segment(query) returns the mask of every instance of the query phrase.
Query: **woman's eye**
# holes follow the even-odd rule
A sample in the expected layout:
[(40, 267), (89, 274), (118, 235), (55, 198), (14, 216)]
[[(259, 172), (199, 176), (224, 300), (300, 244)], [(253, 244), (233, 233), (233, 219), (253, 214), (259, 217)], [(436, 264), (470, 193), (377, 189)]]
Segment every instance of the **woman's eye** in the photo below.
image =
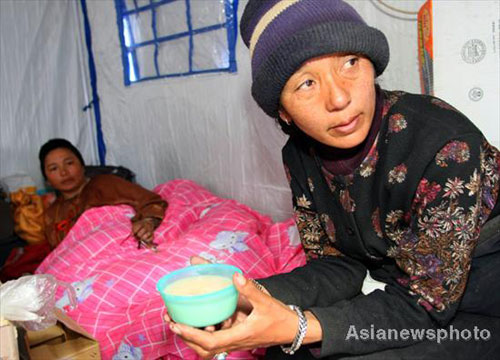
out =
[(348, 67), (352, 67), (356, 65), (359, 61), (359, 58), (355, 57), (348, 59), (346, 63), (347, 68)]
[(299, 88), (297, 89), (307, 89), (311, 87), (314, 83), (314, 81), (310, 79), (307, 80), (300, 84)]

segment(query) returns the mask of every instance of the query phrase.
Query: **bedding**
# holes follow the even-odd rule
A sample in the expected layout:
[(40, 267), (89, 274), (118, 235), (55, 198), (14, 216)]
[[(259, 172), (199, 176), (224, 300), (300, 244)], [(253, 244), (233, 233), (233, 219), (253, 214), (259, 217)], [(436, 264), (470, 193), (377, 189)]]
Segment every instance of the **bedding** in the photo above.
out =
[[(60, 287), (56, 297), (57, 305), (99, 341), (102, 358), (115, 360), (124, 359), (197, 359), (196, 354), (168, 329), (163, 320), (166, 309), (160, 296), (155, 287), (158, 280), (164, 275), (172, 271), (189, 265), (191, 255), (199, 255), (213, 262), (230, 264), (240, 267), (247, 277), (258, 278), (289, 271), (305, 264), (305, 258), (293, 219), (274, 224), (271, 219), (233, 200), (219, 198), (201, 186), (189, 180), (175, 180), (158, 186), (153, 190), (170, 203), (165, 218), (155, 233), (155, 241), (159, 244), (157, 253), (139, 247), (131, 234), (130, 218), (134, 216), (133, 208), (125, 205), (95, 208), (88, 210), (82, 215), (63, 241), (44, 261), (36, 273), (51, 273), (65, 286)], [(256, 359), (263, 353), (259, 350), (252, 352), (233, 352), (227, 359)]]

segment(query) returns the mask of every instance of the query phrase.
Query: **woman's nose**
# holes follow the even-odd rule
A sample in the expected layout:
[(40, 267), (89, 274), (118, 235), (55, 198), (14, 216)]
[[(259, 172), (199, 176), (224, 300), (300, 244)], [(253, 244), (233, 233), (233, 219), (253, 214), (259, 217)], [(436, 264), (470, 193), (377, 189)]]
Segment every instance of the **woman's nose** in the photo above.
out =
[(330, 78), (326, 83), (325, 91), (325, 106), (328, 112), (341, 110), (345, 108), (351, 101), (349, 89), (347, 84), (341, 82), (334, 78)]
[(64, 166), (60, 168), (60, 175), (62, 176), (67, 175), (68, 171), (68, 169)]

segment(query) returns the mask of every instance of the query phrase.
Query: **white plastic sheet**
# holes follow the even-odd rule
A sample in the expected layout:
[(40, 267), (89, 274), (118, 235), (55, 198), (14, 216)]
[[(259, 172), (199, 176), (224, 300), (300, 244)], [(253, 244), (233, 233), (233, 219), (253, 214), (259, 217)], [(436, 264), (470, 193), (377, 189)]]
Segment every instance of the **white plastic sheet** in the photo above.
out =
[(66, 0), (53, 1), (49, 0), (0, 0), (0, 178), (16, 174), (27, 174), (36, 180), (38, 187), (43, 185), (38, 160), (38, 152), (41, 145), (51, 137), (64, 137), (73, 142), (82, 152), (86, 161), (93, 164), (97, 159), (95, 145), (94, 123), (92, 111), (83, 112), (82, 108), (90, 102), (87, 91), (88, 75), (87, 54), (81, 24), (80, 1)]
[[(221, 196), (236, 199), (278, 220), (291, 216), (291, 198), (281, 162), (281, 148), (287, 140), (273, 120), (269, 118), (257, 107), (250, 94), (251, 79), (249, 53), (238, 35), (237, 50), (238, 74), (213, 74), (148, 81), (125, 87), (114, 2), (110, 0), (87, 0), (91, 29), (104, 137), (107, 148), (107, 164), (126, 166), (136, 173), (138, 182), (149, 188), (173, 178), (185, 178), (194, 180)], [(97, 162), (92, 114), (82, 112), (81, 108), (90, 101), (87, 91), (88, 70), (78, 1), (66, 0), (54, 1), (2, 0), (0, 13), (1, 87), (1, 130), (0, 177), (20, 173), (27, 173), (37, 180), (41, 179), (37, 157), (39, 146), (50, 137), (63, 136), (74, 142), (82, 151), (88, 164)], [(379, 81), (384, 88), (419, 92), (417, 53), (417, 26), (415, 16), (400, 14), (380, 5), (377, 1), (349, 0), (368, 23), (387, 33), (391, 48), (391, 62)], [(424, 0), (409, 1), (383, 0), (389, 4), (410, 11), (417, 11)], [(221, 0), (190, 0), (211, 7)], [(239, 18), (246, 4), (246, 0), (239, 0)]]
[(55, 294), (58, 283), (56, 279), (50, 274), (42, 275), (27, 275), (0, 285), (0, 319), (12, 321), (21, 324), (25, 329), (35, 331), (44, 329), (56, 323), (56, 318), (53, 311), (55, 304)]
[[(176, 178), (186, 178), (194, 180), (222, 196), (236, 199), (260, 211), (271, 215), (276, 219), (283, 219), (291, 215), (291, 198), (281, 162), (281, 148), (287, 139), (277, 127), (273, 119), (268, 118), (255, 104), (250, 93), (251, 78), (249, 54), (238, 34), (237, 53), (238, 74), (219, 74), (157, 80), (134, 84), (128, 87), (123, 86), (123, 72), (114, 5), (112, 1), (89, 1), (88, 5), (98, 80), (104, 136), (107, 147), (107, 163), (127, 166), (136, 173), (138, 182), (150, 188), (159, 183)], [(417, 57), (417, 31), (416, 16), (404, 16), (381, 9), (372, 1), (349, 1), (370, 23), (386, 32), (392, 49), (391, 63), (380, 81), (383, 87), (419, 92)], [(423, 1), (388, 1), (406, 10), (417, 11)], [(247, 2), (242, 0), (239, 4), (239, 18)], [(199, 1), (208, 4), (217, 0)]]
[(432, 6), (433, 10), (434, 76), (434, 89), (435, 95), (449, 102), (471, 119), (482, 131), (488, 140), (495, 146), (500, 147), (500, 2), (496, 0), (484, 0), (482, 1), (434, 1)]

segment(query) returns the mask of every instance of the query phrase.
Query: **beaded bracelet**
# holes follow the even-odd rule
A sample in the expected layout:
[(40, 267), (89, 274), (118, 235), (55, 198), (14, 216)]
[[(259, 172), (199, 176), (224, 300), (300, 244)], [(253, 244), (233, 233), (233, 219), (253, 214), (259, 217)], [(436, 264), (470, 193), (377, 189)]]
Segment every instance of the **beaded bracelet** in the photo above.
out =
[(282, 345), (281, 346), (282, 351), (287, 354), (292, 355), (300, 348), (305, 337), (307, 330), (307, 319), (304, 313), (300, 307), (293, 305), (287, 305), (294, 311), (295, 311), (298, 316), (298, 329), (294, 339), (290, 347), (286, 347)]

